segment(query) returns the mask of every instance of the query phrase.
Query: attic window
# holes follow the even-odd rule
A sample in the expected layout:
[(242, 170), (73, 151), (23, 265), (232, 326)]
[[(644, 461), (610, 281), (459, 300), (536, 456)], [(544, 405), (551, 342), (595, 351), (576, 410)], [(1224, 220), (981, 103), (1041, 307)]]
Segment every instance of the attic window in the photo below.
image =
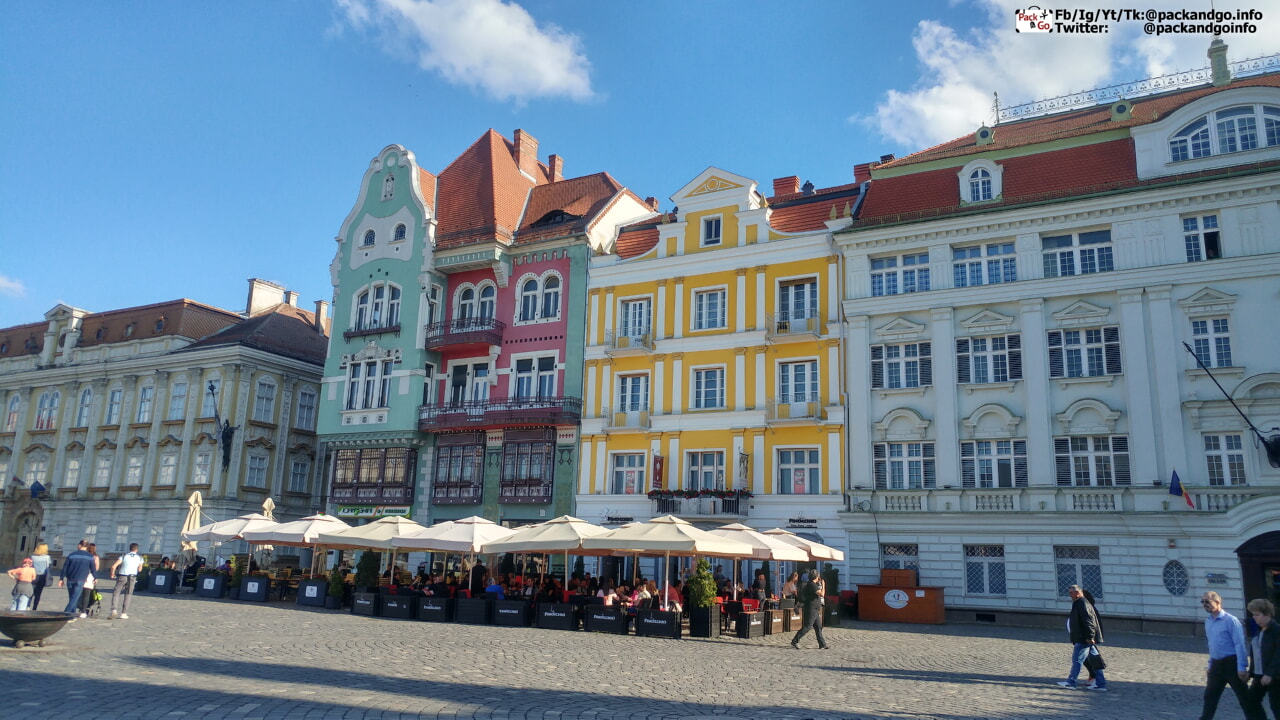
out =
[(960, 204), (967, 204), (992, 201), (1000, 199), (1002, 195), (1002, 175), (1003, 167), (990, 160), (980, 159), (968, 163), (958, 172)]
[(106, 334), (106, 330), (104, 327), (100, 327), (95, 334), (95, 339), (100, 341), (104, 338)]
[(9, 346), (10, 345), (6, 342), (0, 344), (0, 354), (7, 354)]
[(363, 242), (363, 246), (367, 247), (375, 244), (376, 235), (374, 230), (370, 229), (364, 235)]
[(156, 320), (154, 327), (154, 332), (161, 332), (165, 326), (166, 319), (162, 316)]
[(407, 230), (406, 225), (402, 223), (397, 225), (394, 232), (394, 241), (402, 241), (406, 239)]
[(1201, 117), (1179, 129), (1168, 142), (1171, 162), (1178, 162), (1215, 155), (1253, 150), (1262, 147), (1280, 146), (1280, 107), (1264, 105), (1245, 105), (1227, 108)]
[(384, 180), (382, 195), (382, 200), (388, 200), (394, 198), (395, 186), (395, 179), (393, 174), (388, 174)]
[(546, 226), (565, 222), (577, 219), (581, 216), (571, 214), (563, 210), (552, 210), (533, 223), (532, 227)]
[(130, 323), (125, 327), (124, 332), (124, 337), (128, 338), (132, 336), (134, 329), (134, 324)]

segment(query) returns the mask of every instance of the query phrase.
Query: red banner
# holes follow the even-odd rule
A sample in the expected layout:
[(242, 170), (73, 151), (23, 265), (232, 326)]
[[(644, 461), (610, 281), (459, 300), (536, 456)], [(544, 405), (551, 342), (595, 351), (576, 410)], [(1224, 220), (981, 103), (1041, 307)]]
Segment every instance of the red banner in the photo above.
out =
[(660, 490), (664, 489), (664, 479), (665, 457), (660, 455), (655, 454), (653, 458), (653, 485), (652, 489), (656, 490)]

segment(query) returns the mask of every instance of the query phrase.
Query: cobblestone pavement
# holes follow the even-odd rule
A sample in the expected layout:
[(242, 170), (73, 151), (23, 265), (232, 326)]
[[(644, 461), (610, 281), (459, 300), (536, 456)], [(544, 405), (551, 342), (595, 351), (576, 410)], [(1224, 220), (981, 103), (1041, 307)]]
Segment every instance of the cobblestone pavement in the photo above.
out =
[[(282, 603), (263, 604), (142, 593), (134, 599), (129, 620), (79, 619), (49, 639), (48, 647), (19, 649), (0, 637), (0, 717), (39, 718), (370, 720), (405, 718), (588, 719), (824, 719), (903, 718), (948, 720), (1082, 718), (1192, 718), (1198, 714), (1205, 656), (1203, 640), (1108, 633), (1109, 694), (1056, 687), (1068, 669), (1069, 649), (1063, 632), (972, 625), (916, 626), (853, 622), (825, 631), (832, 649), (796, 651), (789, 646), (790, 635), (754, 639), (670, 640), (519, 628), (439, 624), (363, 617)], [(66, 591), (55, 589), (46, 594), (46, 609), (61, 609)], [(1219, 717), (1241, 717), (1233, 697), (1227, 692)]]

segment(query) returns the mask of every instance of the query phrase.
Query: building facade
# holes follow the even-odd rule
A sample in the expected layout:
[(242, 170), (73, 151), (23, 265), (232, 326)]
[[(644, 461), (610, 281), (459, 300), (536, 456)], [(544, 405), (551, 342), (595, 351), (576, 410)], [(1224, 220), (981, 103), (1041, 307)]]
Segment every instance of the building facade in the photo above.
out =
[(621, 228), (612, 251), (592, 259), (582, 435), (582, 457), (577, 496), (578, 516), (595, 523), (614, 524), (672, 514), (709, 526), (741, 521), (757, 528), (788, 527), (843, 548), (845, 535), (838, 520), (844, 483), (844, 385), (841, 341), (839, 257), (831, 241), (831, 229), (849, 225), (861, 193), (858, 184), (816, 191), (793, 177), (776, 180), (773, 198), (763, 197), (753, 180), (710, 167), (672, 196), (676, 209)]
[[(870, 188), (856, 223), (834, 235), (845, 259), (849, 405), (848, 511), (841, 516), (849, 535), (854, 580), (875, 583), (879, 568), (918, 568), (921, 585), (944, 587), (950, 616), (965, 620), (1040, 619), (1057, 624), (1068, 584), (1091, 589), (1105, 615), (1144, 628), (1188, 628), (1199, 620), (1198, 593), (1215, 589), (1237, 610), (1252, 597), (1278, 597), (1280, 583), (1280, 470), (1270, 465), (1251, 430), (1182, 344), (1187, 342), (1258, 428), (1280, 427), (1280, 341), (1272, 318), (1280, 282), (1280, 78), (1277, 74), (1231, 79), (1224, 58), (1202, 86), (979, 128), (974, 135), (873, 167)], [(1188, 490), (1193, 508), (1169, 491), (1174, 471)]]
[[(316, 509), (320, 490), (315, 430), (320, 373), (326, 340), (324, 325), (314, 313), (296, 308), (297, 294), (259, 280), (251, 280), (247, 312), (240, 314), (184, 300), (96, 313), (60, 304), (46, 314), (44, 322), (0, 329), (0, 398), (4, 412), (0, 432), (0, 556), (10, 559), (28, 555), (38, 540), (46, 541), (55, 555), (73, 550), (81, 538), (97, 542), (102, 556), (123, 552), (134, 541), (148, 554), (177, 554), (189, 495), (198, 489), (204, 497), (204, 513), (215, 521), (258, 510), (269, 496), (276, 504), (277, 518), (295, 519)], [(228, 421), (235, 432), (223, 434), (214, 415)]]

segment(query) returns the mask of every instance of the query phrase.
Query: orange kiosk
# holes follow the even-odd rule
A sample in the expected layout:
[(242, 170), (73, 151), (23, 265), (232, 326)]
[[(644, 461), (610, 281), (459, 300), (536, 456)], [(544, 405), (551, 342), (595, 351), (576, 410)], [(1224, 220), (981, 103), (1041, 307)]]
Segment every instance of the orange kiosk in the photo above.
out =
[(880, 585), (860, 584), (857, 595), (859, 620), (926, 624), (941, 624), (945, 623), (944, 587), (919, 587), (916, 570), (892, 570), (886, 569), (881, 571)]

